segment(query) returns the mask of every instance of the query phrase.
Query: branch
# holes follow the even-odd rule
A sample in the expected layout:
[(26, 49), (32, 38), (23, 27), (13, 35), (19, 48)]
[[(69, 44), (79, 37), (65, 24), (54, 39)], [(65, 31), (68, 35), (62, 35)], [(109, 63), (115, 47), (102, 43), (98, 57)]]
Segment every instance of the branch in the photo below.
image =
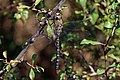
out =
[[(109, 74), (109, 73), (112, 73), (117, 70), (116, 69), (115, 66), (112, 67), (110, 66), (105, 69), (105, 72), (103, 74), (97, 74), (92, 67), (91, 70), (93, 70), (92, 73), (86, 75), (84, 75), (82, 77), (84, 79), (84, 78), (87, 78), (89, 76), (89, 77), (101, 76), (107, 73)], [(120, 62), (117, 62), (117, 64), (120, 63)], [(108, 72), (110, 72), (108, 73)]]
[(118, 19), (118, 18), (117, 16), (113, 27), (108, 39), (106, 42), (105, 46), (104, 47), (104, 55), (106, 55), (107, 54), (106, 49), (110, 41), (113, 36), (117, 25)]
[[(37, 29), (35, 34), (29, 39), (27, 41), (25, 44), (25, 47), (19, 54), (15, 59), (16, 60), (23, 61), (23, 59), (27, 50), (31, 47), (29, 46), (33, 46), (32, 45), (43, 32), (44, 28), (47, 26), (48, 22), (49, 19), (53, 19), (57, 11), (60, 10), (60, 9), (62, 5), (66, 0), (61, 0), (57, 5), (55, 8), (52, 8), (54, 9), (49, 12), (48, 13), (45, 19), (43, 19), (40, 23), (40, 25), (38, 29)], [(14, 67), (19, 63), (12, 63), (11, 66)]]

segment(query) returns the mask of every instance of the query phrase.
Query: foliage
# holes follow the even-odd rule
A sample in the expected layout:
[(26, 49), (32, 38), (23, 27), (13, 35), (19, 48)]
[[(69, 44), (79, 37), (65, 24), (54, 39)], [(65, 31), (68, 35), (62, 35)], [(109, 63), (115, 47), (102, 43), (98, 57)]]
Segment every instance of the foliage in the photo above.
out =
[[(111, 79), (115, 78), (120, 77), (120, 53), (119, 55), (120, 49), (120, 21), (120, 0), (93, 0), (95, 1), (87, 0), (74, 0), (76, 1), (71, 1), (73, 2), (80, 7), (74, 10), (73, 8), (74, 16), (74, 18), (72, 18), (72, 22), (70, 19), (62, 24), (64, 27), (60, 37), (61, 47), (61, 51), (60, 56), (63, 61), (64, 61), (64, 65), (65, 69), (61, 69), (60, 72), (60, 80), (81, 80), (84, 78), (88, 80), (93, 79), (90, 77), (101, 76), (102, 76), (102, 80), (103, 79), (107, 77), (107, 78)], [(15, 6), (16, 10), (15, 13), (13, 10), (12, 15), (12, 19), (19, 20), (26, 21), (29, 17), (30, 10), (33, 11), (37, 11), (36, 16), (38, 18), (40, 18), (40, 20), (44, 20), (46, 16), (49, 17), (45, 12), (42, 12), (45, 14), (40, 14), (40, 11), (46, 11), (41, 5), (44, 0), (37, 0), (30, 6), (23, 4), (16, 0), (11, 3), (19, 5)], [(6, 72), (1, 77), (1, 79), (7, 79), (5, 78), (12, 79), (18, 79), (17, 77), (16, 68), (13, 70), (10, 64), (15, 62), (17, 63), (21, 63), (21, 61), (13, 60), (8, 61), (7, 51), (4, 51), (3, 54), (4, 59), (0, 59), (2, 62), (0, 66), (1, 70), (0, 73), (2, 72)], [(32, 64), (30, 64), (26, 62), (30, 67), (29, 77), (31, 80), (35, 80), (36, 74), (38, 71), (39, 73), (44, 72), (44, 68), (40, 66), (34, 65), (35, 62), (37, 57), (36, 55), (33, 55), (31, 61), (32, 59)], [(48, 21), (49, 24), (46, 29), (48, 37), (51, 38), (54, 36), (55, 28), (53, 27), (54, 25), (55, 27), (53, 19)], [(92, 63), (88, 60), (87, 59), (87, 55), (85, 55), (86, 51), (88, 53), (92, 52), (91, 53), (90, 55), (94, 56)], [(51, 60), (54, 64), (55, 59), (56, 60), (57, 56), (53, 54), (54, 55), (51, 59)], [(76, 64), (79, 63), (79, 67), (78, 66), (76, 70), (74, 67), (74, 64), (78, 65)], [(0, 45), (2, 45), (2, 41), (0, 38)], [(101, 36), (99, 35), (102, 35), (102, 39), (97, 37)], [(82, 70), (81, 72), (79, 68), (81, 68), (82, 66)], [(5, 14), (5, 11), (1, 12)], [(104, 77), (101, 75), (105, 75), (105, 77)]]

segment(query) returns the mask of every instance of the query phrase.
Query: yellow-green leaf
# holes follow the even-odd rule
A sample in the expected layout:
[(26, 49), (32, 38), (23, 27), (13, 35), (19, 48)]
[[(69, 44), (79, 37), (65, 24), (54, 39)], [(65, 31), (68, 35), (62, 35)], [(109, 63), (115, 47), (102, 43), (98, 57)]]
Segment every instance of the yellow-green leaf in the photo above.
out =
[(87, 0), (80, 0), (80, 3), (83, 9), (87, 6), (86, 5)]
[(6, 67), (7, 70), (10, 70), (11, 68), (10, 64), (9, 63)]
[(69, 53), (66, 51), (62, 53), (65, 54), (63, 55), (69, 56)]
[(36, 0), (34, 4), (36, 6), (42, 1), (40, 0)]
[(25, 5), (21, 5), (17, 8), (25, 9), (29, 9), (30, 7)]
[(81, 11), (76, 10), (75, 13), (76, 14), (81, 14), (83, 12)]
[(3, 54), (4, 58), (7, 58), (7, 51), (4, 51)]
[(0, 61), (3, 61), (5, 59), (0, 59)]
[(20, 63), (22, 61), (16, 60), (10, 60), (10, 63)]
[(86, 79), (89, 80), (90, 80), (90, 77), (88, 75)]
[(116, 73), (114, 71), (112, 74), (113, 79), (114, 78), (116, 78)]
[(33, 69), (31, 67), (29, 74), (30, 79), (33, 80), (34, 80), (35, 77), (35, 73)]
[(108, 21), (106, 23), (105, 21), (105, 26), (103, 27), (108, 28), (112, 28), (112, 24)]
[(47, 28), (47, 32), (49, 37), (52, 37), (53, 35), (53, 31), (50, 25), (48, 25)]
[(99, 75), (105, 73), (105, 70), (103, 69), (97, 69), (97, 74)]
[(36, 72), (40, 72), (42, 70), (44, 73), (44, 68), (39, 66), (37, 66), (34, 68), (38, 71)]
[(84, 39), (83, 39), (80, 44), (87, 44), (98, 45), (103, 44), (97, 41), (95, 41)]
[(23, 10), (21, 14), (25, 20), (28, 19), (29, 12), (27, 10), (24, 10), (24, 12)]
[(93, 12), (92, 15), (91, 23), (94, 25), (99, 17), (99, 16), (98, 12)]
[(17, 13), (16, 12), (14, 16), (17, 20), (21, 18), (21, 14)]
[(106, 47), (112, 49), (116, 47), (113, 45), (112, 46), (108, 46)]
[(120, 59), (120, 58), (116, 56), (113, 54), (109, 54), (108, 56), (113, 59), (118, 60)]
[(54, 54), (51, 60), (53, 62), (56, 58), (56, 54)]
[(94, 9), (98, 6), (100, 6), (100, 4), (98, 3), (94, 3), (94, 6), (93, 4), (92, 11)]

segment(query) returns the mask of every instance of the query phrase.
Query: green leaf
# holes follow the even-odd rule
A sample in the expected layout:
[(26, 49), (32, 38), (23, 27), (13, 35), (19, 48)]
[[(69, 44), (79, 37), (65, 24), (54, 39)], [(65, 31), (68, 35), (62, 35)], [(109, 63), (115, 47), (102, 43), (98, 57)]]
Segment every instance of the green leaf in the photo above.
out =
[(5, 59), (0, 59), (0, 61), (3, 61)]
[(86, 76), (88, 77), (85, 79), (90, 80), (90, 76)]
[(4, 58), (7, 58), (7, 51), (4, 51), (3, 54)]
[(105, 56), (101, 56), (100, 59), (105, 59)]
[(36, 72), (40, 72), (42, 70), (44, 73), (44, 68), (39, 66), (37, 66), (34, 68), (38, 71)]
[(65, 80), (66, 73), (64, 72), (65, 73), (61, 73), (60, 78), (60, 80)]
[(61, 43), (61, 47), (64, 48), (65, 47), (65, 43)]
[(44, 15), (43, 17), (42, 15), (41, 20), (45, 19)]
[(118, 37), (120, 34), (120, 28), (119, 28), (117, 29), (116, 29), (115, 33)]
[(95, 72), (99, 75), (105, 73), (105, 70), (103, 69), (97, 69), (97, 72)]
[(53, 30), (52, 30), (50, 25), (48, 23), (47, 30), (48, 36), (51, 37), (53, 36)]
[(115, 67), (116, 65), (115, 61), (114, 63), (109, 66), (111, 67)]
[(22, 14), (27, 15), (29, 14), (28, 10), (24, 10), (23, 12), (22, 10)]
[(37, 56), (38, 55), (34, 54), (32, 56), (32, 63), (34, 64)]
[(114, 73), (116, 72), (112, 73), (112, 77), (115, 78), (116, 77), (116, 73)]
[(84, 39), (83, 39), (80, 44), (87, 44), (98, 45), (102, 44), (102, 43), (95, 41)]
[(83, 9), (87, 6), (86, 5), (87, 0), (81, 0), (79, 1)]
[(6, 68), (8, 71), (12, 68), (11, 67), (9, 63), (6, 67)]
[(102, 22), (98, 25), (95, 25), (96, 28), (102, 31), (104, 30), (104, 22)]
[(25, 9), (29, 9), (30, 7), (25, 5), (21, 5), (17, 8)]
[(106, 22), (105, 23), (104, 27), (107, 28), (112, 28), (112, 24), (108, 21)]
[(21, 14), (17, 13), (16, 12), (14, 16), (17, 20), (21, 18)]
[(98, 6), (100, 6), (100, 4), (98, 3), (94, 3), (94, 6), (93, 4), (92, 10), (93, 10)]
[(34, 4), (36, 6), (42, 1), (40, 0), (36, 0)]
[(116, 47), (113, 45), (111, 46), (107, 46), (107, 48), (114, 49)]
[(92, 15), (91, 23), (94, 25), (99, 17), (99, 16), (98, 12), (93, 12)]
[(22, 61), (18, 60), (10, 60), (10, 63), (20, 63)]
[(25, 20), (29, 18), (28, 17), (29, 12), (27, 10), (23, 10), (25, 11), (22, 11), (22, 15)]
[(56, 54), (54, 54), (51, 60), (53, 62), (56, 58)]
[(76, 10), (75, 13), (76, 14), (81, 14), (83, 12), (81, 11)]
[(64, 55), (69, 56), (69, 52), (68, 51), (64, 51), (63, 53)]
[(118, 60), (120, 59), (113, 54), (109, 54), (108, 57), (112, 58), (113, 59)]
[(104, 9), (103, 9), (99, 7), (99, 11), (103, 14), (101, 15), (105, 15), (105, 13)]
[(33, 80), (34, 80), (35, 77), (35, 73), (33, 69), (31, 67), (29, 74), (30, 79)]
[(118, 6), (118, 3), (113, 2), (111, 6), (111, 7), (113, 10), (117, 8), (116, 7)]
[(119, 71), (120, 73), (120, 62), (117, 66), (116, 71)]

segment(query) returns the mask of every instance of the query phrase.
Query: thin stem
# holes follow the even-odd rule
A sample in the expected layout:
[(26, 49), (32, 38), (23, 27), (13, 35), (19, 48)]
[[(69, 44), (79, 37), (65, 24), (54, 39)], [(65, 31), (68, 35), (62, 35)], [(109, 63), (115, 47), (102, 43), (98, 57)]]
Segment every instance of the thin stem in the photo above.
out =
[[(109, 35), (108, 40), (107, 40), (105, 45), (103, 49), (104, 49), (104, 53), (105, 63), (105, 69), (107, 69), (107, 55), (108, 51), (107, 53), (107, 47), (109, 44), (109, 43), (113, 36), (115, 32), (116, 26), (117, 26), (118, 18), (116, 18), (114, 25), (112, 28), (112, 29)], [(107, 72), (105, 72), (106, 77), (107, 76)]]

